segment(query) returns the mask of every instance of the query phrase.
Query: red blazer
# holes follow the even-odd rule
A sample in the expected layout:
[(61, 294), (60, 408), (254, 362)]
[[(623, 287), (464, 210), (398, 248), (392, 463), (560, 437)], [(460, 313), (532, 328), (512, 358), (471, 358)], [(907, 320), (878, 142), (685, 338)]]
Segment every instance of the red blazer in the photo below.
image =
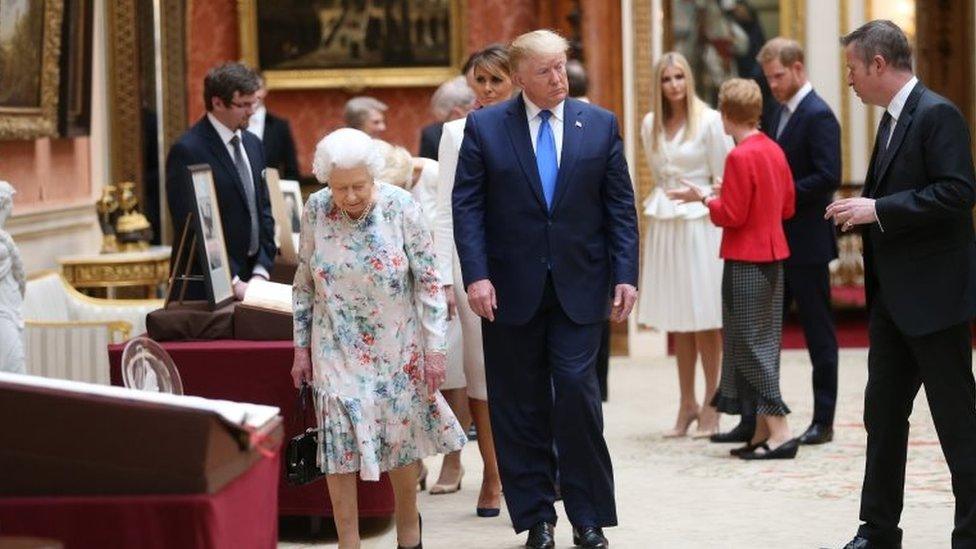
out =
[(724, 228), (720, 251), (722, 259), (762, 263), (783, 260), (790, 255), (782, 221), (793, 216), (795, 211), (795, 192), (793, 178), (785, 156), (779, 145), (762, 133), (757, 133), (741, 141), (727, 156), (720, 196), (707, 202), (712, 222)]

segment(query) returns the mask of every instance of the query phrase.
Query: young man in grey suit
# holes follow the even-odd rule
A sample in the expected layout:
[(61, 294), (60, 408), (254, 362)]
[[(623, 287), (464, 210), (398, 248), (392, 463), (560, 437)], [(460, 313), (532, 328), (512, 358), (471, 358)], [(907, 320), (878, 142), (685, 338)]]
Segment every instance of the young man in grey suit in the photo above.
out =
[(973, 378), (971, 320), (976, 314), (976, 245), (972, 215), (976, 192), (970, 137), (965, 119), (951, 102), (927, 89), (912, 73), (911, 51), (904, 33), (893, 22), (872, 20), (840, 40), (845, 49), (849, 83), (864, 103), (884, 107), (862, 197), (839, 200), (828, 207), (825, 215), (846, 231), (861, 225), (864, 245), (865, 284), (868, 298), (870, 344), (864, 418), (868, 438), (860, 515), (862, 525), (846, 549), (900, 548), (902, 533), (898, 526), (903, 502), (909, 419), (918, 389), (923, 385), (950, 473), (956, 504), (952, 548), (976, 547), (976, 383)]

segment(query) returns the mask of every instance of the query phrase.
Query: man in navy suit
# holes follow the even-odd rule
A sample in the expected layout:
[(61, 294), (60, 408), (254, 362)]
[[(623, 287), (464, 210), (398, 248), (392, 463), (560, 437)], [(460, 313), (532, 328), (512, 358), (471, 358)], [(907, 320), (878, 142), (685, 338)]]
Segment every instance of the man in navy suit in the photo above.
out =
[(846, 231), (860, 226), (864, 244), (865, 283), (869, 313), (868, 381), (865, 390), (864, 426), (867, 432), (866, 462), (860, 509), (861, 527), (845, 549), (901, 548), (902, 533), (899, 524), (903, 501), (910, 416), (917, 393), (923, 385), (937, 434), (951, 475), (955, 507), (951, 545), (955, 549), (976, 547), (976, 382), (973, 375), (971, 322), (976, 313), (976, 248), (972, 212), (976, 199), (976, 184), (968, 123), (955, 105), (925, 87), (913, 74), (911, 48), (903, 31), (890, 21), (874, 20), (840, 39), (845, 51), (848, 83), (865, 104), (884, 107), (862, 196), (833, 202), (824, 214)]
[[(209, 164), (212, 170), (235, 297), (242, 300), (250, 279), (255, 276), (267, 280), (275, 258), (274, 227), (268, 190), (262, 176), (265, 164), (261, 141), (247, 130), (249, 118), (258, 104), (259, 76), (253, 71), (240, 63), (226, 63), (210, 70), (204, 80), (204, 96), (207, 113), (170, 148), (166, 164), (166, 188), (172, 223), (178, 239), (189, 212), (193, 211), (193, 189), (188, 166), (196, 164)], [(207, 297), (202, 284), (194, 282), (188, 286), (187, 296), (194, 300)]]
[(608, 547), (601, 528), (617, 524), (611, 461), (603, 435), (603, 420), (595, 364), (604, 322), (626, 320), (636, 299), (638, 232), (633, 192), (616, 119), (611, 112), (567, 97), (566, 40), (553, 32), (539, 30), (518, 37), (509, 48), (514, 81), (524, 92), (514, 99), (471, 113), (467, 119), (453, 194), (455, 238), (470, 305), (482, 319), (490, 413), (506, 502), (516, 532), (529, 531), (526, 547), (553, 548), (555, 481), (557, 462), (563, 503), (574, 529), (574, 542), (584, 547)]
[(828, 105), (813, 89), (806, 76), (803, 48), (794, 40), (778, 37), (767, 42), (757, 56), (772, 93), (779, 105), (764, 131), (778, 143), (784, 151), (794, 177), (796, 193), (796, 215), (783, 223), (791, 254), (785, 262), (786, 293), (783, 305), (788, 309), (794, 303), (803, 328), (813, 372), (812, 378), (814, 405), (812, 423), (798, 439), (804, 444), (822, 444), (832, 440), (838, 381), (838, 346), (831, 308), (829, 262), (838, 256), (834, 226), (822, 216), (841, 182), (841, 143), (839, 123)]

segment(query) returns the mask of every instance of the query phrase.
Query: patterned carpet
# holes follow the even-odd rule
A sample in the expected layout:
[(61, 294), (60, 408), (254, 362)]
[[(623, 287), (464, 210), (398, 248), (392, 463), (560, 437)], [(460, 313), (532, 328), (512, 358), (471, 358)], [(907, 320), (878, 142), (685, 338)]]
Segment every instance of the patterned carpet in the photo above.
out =
[[(613, 362), (610, 375), (611, 400), (605, 407), (606, 435), (614, 464), (619, 527), (606, 530), (614, 548), (802, 548), (841, 547), (856, 531), (865, 437), (861, 422), (867, 350), (853, 349), (841, 352), (840, 389), (835, 442), (819, 447), (803, 447), (795, 461), (769, 462), (743, 462), (726, 454), (731, 445), (717, 445), (694, 439), (664, 439), (660, 434), (672, 426), (677, 405), (677, 387), (673, 359)], [(912, 419), (906, 497), (902, 523), (906, 548), (947, 548), (952, 521), (952, 500), (948, 473), (923, 395), (919, 394)], [(480, 462), (475, 444), (468, 444), (461, 455), (467, 472), (460, 493), (442, 496), (420, 495), (420, 504), (424, 518), (424, 547), (477, 549), (521, 547), (525, 536), (513, 534), (505, 509), (498, 519), (481, 519), (473, 516), (480, 480)], [(788, 418), (796, 435), (808, 424), (811, 410), (810, 370), (805, 351), (784, 351), (782, 371), (782, 392), (794, 413)], [(362, 547), (388, 549), (396, 545), (393, 529), (374, 526)], [(328, 531), (315, 539), (283, 537), (282, 548), (336, 547)], [(557, 527), (557, 548), (571, 548), (570, 529), (560, 504), (556, 506), (561, 520)], [(439, 466), (439, 458), (426, 460), (434, 479)], [(722, 426), (731, 427), (737, 419), (725, 417)]]

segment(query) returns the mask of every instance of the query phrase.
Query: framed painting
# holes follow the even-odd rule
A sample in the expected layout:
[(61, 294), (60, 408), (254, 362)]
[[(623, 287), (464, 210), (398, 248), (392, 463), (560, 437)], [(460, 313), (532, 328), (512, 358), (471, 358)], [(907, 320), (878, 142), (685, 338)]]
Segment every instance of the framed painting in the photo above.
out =
[(295, 213), (295, 198), (293, 192), (294, 188), (298, 188), (298, 181), (280, 180), (277, 168), (265, 168), (264, 173), (264, 178), (269, 190), (272, 212), (275, 222), (275, 241), (283, 262), (289, 265), (297, 265), (297, 232), (300, 226), (301, 195), (299, 190), (297, 205), (299, 209), (297, 223), (294, 217)]
[(272, 89), (323, 88), (343, 88), (352, 90), (373, 87), (434, 86), (458, 74), (462, 61), (464, 38), (464, 2), (460, 0), (339, 0), (238, 0), (242, 60), (263, 72), (268, 87)]
[(88, 135), (90, 126), (93, 30), (93, 0), (64, 0), (64, 6), (61, 44), (58, 130), (61, 137), (74, 137)]
[(755, 58), (765, 41), (776, 36), (784, 36), (795, 39), (802, 44), (805, 40), (802, 22), (805, 0), (665, 0), (664, 47), (666, 51), (679, 51), (688, 60), (695, 77), (696, 91), (701, 98), (712, 106), (717, 104), (718, 89), (727, 78), (737, 77), (762, 79), (761, 68)]
[(63, 0), (0, 0), (0, 139), (30, 139), (57, 135), (59, 84), (59, 58), (63, 10)]
[(215, 309), (234, 299), (230, 266), (227, 257), (221, 218), (211, 168), (206, 163), (188, 166), (193, 186), (195, 227), (197, 238), (198, 260), (202, 272), (210, 306)]

